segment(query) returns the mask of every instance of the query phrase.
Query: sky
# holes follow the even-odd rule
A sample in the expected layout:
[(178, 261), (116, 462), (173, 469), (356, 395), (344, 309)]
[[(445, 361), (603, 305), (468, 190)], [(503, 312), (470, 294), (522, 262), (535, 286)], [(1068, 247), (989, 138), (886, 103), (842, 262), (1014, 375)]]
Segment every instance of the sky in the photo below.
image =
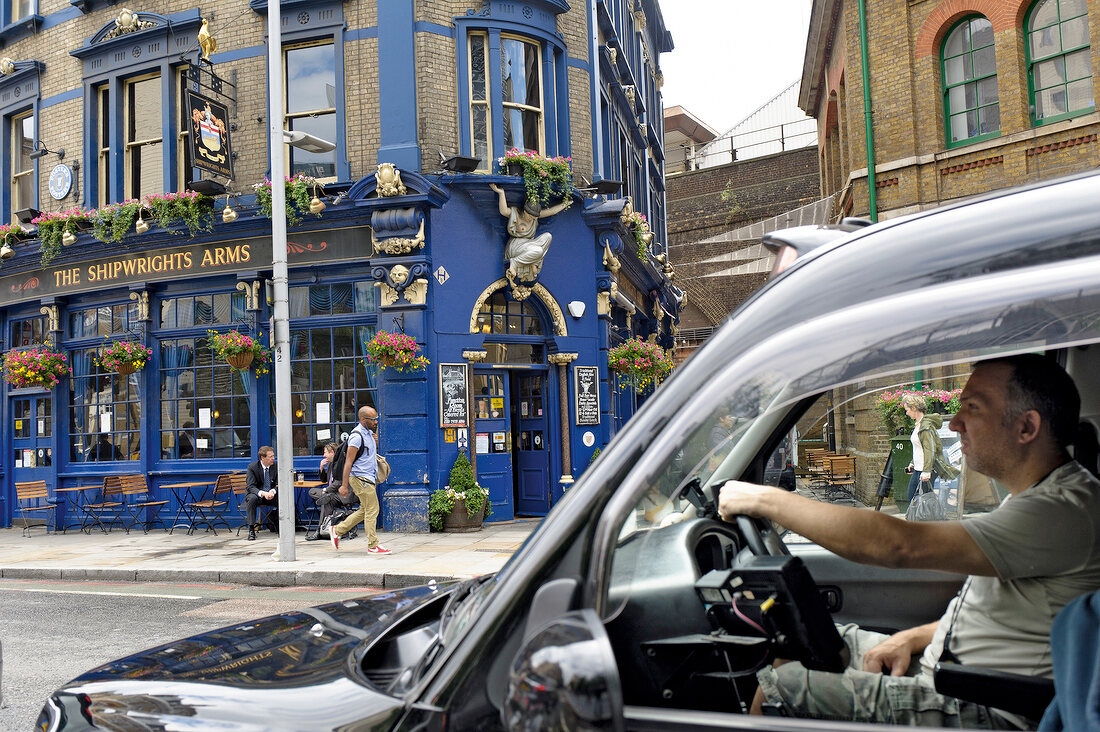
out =
[(675, 49), (661, 56), (660, 62), (665, 81), (662, 91), (665, 107), (682, 106), (721, 135), (800, 77), (812, 0), (660, 0), (666, 27), (672, 33)]

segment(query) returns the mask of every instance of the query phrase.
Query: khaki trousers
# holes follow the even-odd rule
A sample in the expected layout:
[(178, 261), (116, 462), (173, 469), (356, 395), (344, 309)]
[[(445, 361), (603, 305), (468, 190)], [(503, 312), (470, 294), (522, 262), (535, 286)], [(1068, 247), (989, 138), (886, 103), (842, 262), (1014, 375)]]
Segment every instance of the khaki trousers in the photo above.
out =
[(357, 525), (360, 521), (364, 521), (369, 550), (379, 544), (376, 532), (376, 523), (379, 512), (379, 503), (374, 483), (358, 476), (351, 476), (349, 480), (350, 488), (359, 499), (361, 507), (333, 529), (337, 535), (341, 536)]

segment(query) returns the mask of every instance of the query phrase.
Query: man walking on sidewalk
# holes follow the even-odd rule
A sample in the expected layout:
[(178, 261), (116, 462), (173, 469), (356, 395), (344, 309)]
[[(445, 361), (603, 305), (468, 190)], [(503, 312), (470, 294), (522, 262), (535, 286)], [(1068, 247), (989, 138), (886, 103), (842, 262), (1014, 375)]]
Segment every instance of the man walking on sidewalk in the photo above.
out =
[(360, 508), (329, 531), (333, 548), (339, 550), (339, 538), (357, 525), (360, 521), (364, 521), (368, 544), (368, 554), (387, 554), (391, 551), (379, 544), (376, 532), (376, 521), (380, 510), (375, 486), (377, 471), (377, 444), (372, 430), (377, 429), (378, 416), (374, 407), (364, 406), (358, 410), (359, 423), (347, 439), (346, 455), (343, 468), (342, 484), (350, 487), (360, 501)]

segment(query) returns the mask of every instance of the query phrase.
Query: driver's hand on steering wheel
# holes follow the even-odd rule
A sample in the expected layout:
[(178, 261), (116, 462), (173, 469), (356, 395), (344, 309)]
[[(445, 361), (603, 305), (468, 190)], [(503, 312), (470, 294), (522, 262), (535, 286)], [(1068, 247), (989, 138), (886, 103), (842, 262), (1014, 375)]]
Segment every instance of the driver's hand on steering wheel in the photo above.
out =
[(742, 481), (731, 480), (724, 483), (720, 490), (718, 510), (721, 518), (725, 521), (733, 521), (737, 515), (745, 515), (753, 517), (763, 517), (761, 497), (768, 492), (776, 489)]

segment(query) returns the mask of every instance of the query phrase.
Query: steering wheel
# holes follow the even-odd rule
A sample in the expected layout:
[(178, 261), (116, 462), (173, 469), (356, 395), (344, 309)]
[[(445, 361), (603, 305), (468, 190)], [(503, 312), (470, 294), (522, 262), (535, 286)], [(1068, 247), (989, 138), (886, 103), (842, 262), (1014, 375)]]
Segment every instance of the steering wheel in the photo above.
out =
[[(745, 515), (737, 515), (735, 519), (738, 528), (750, 550), (755, 556), (775, 556), (784, 555), (789, 556), (790, 552), (769, 521), (762, 518), (756, 518)], [(773, 547), (768, 547), (770, 542)]]

